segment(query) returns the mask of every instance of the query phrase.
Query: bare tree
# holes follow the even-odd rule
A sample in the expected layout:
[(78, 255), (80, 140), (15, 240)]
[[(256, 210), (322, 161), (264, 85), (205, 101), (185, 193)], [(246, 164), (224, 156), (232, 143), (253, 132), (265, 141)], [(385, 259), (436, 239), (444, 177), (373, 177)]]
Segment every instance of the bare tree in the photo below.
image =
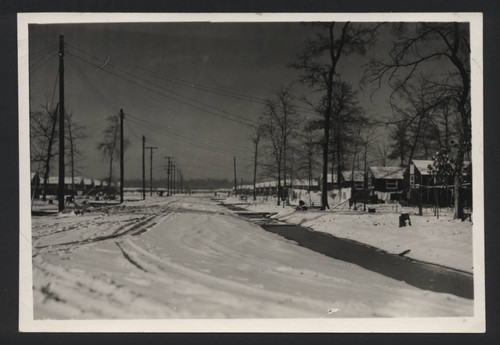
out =
[(264, 109), (264, 113), (267, 114), (268, 120), (265, 124), (266, 131), (267, 137), (271, 145), (271, 149), (272, 155), (274, 159), (274, 163), (277, 170), (277, 190), (278, 194), (277, 201), (277, 205), (280, 205), (282, 197), (281, 180), (281, 171), (283, 155), (283, 142), (279, 136), (276, 123), (277, 121), (275, 114), (276, 114), (276, 105), (274, 101), (270, 99), (266, 101), (266, 104)]
[[(30, 113), (30, 141), (31, 145), (30, 152), (31, 160), (32, 164), (38, 163), (38, 167), (43, 164), (43, 191), (42, 198), (45, 202), (47, 193), (47, 185), (49, 177), (51, 165), (51, 160), (57, 153), (52, 150), (57, 140), (57, 130), (56, 126), (57, 120), (57, 114), (58, 106), (53, 110), (49, 109), (48, 103), (45, 106), (45, 111), (38, 111)], [(39, 172), (39, 168), (36, 168), (37, 172)]]
[[(109, 159), (109, 176), (108, 180), (110, 185), (111, 185), (113, 173), (113, 163), (115, 155), (119, 153), (119, 145), (120, 119), (119, 115), (112, 115), (107, 118), (107, 127), (103, 131), (103, 140), (97, 144), (97, 148), (101, 153), (103, 159)], [(124, 148), (128, 147), (128, 141), (124, 139)]]
[(68, 161), (71, 173), (72, 183), (72, 189), (75, 190), (75, 183), (74, 179), (75, 175), (75, 172), (78, 168), (78, 164), (83, 154), (79, 147), (79, 144), (82, 139), (87, 138), (84, 132), (85, 126), (78, 123), (73, 119), (73, 115), (71, 113), (67, 113), (65, 122), (66, 128), (66, 134), (65, 138), (68, 143), (67, 148)]
[(378, 157), (379, 163), (382, 166), (387, 166), (387, 161), (389, 153), (389, 146), (387, 142), (384, 137), (381, 141), (376, 144), (376, 153)]
[[(403, 117), (402, 125), (406, 126), (404, 132), (408, 140), (407, 144), (409, 151), (407, 164), (418, 154), (425, 157), (427, 156), (432, 142), (429, 137), (432, 130), (432, 120), (436, 111), (441, 105), (447, 101), (442, 90), (431, 84), (424, 78), (418, 80), (417, 85), (406, 85), (401, 88), (402, 102), (405, 102), (409, 105), (405, 107), (393, 106)], [(402, 140), (398, 138), (399, 143)]]
[[(359, 130), (355, 129), (363, 122), (363, 110), (359, 105), (357, 92), (353, 90), (351, 86), (345, 82), (338, 80), (334, 82), (333, 90), (334, 90), (332, 106), (333, 121), (331, 130), (334, 134), (334, 142), (333, 144), (335, 148), (334, 153), (336, 157), (332, 159), (332, 171), (333, 169), (333, 162), (337, 162), (337, 180), (339, 192), (341, 188), (341, 181), (340, 177), (344, 167), (345, 155), (349, 144), (354, 144), (356, 147), (356, 134)], [(358, 154), (355, 149), (354, 155)]]
[(458, 115), (460, 120), (458, 145), (455, 160), (457, 167), (454, 178), (455, 218), (463, 218), (462, 193), (461, 189), (462, 177), (462, 168), (464, 164), (464, 157), (470, 152), (471, 144), (471, 115), (470, 92), (470, 57), (469, 24), (453, 22), (449, 23), (427, 23), (403, 24), (399, 23), (391, 24), (397, 39), (390, 53), (390, 59), (386, 61), (376, 60), (372, 61), (369, 68), (371, 73), (367, 80), (376, 81), (380, 86), (384, 78), (397, 91), (413, 79), (418, 70), (435, 68), (432, 75), (432, 81), (441, 87)]
[(306, 162), (305, 167), (300, 167), (299, 166), (300, 170), (305, 170), (308, 181), (308, 187), (309, 193), (311, 190), (312, 183), (313, 177), (313, 172), (315, 167), (317, 163), (316, 158), (316, 148), (321, 147), (321, 142), (316, 141), (316, 137), (315, 132), (319, 129), (316, 121), (308, 121), (305, 126), (303, 131), (302, 138), (302, 153), (301, 157), (303, 157), (302, 161)]
[(374, 41), (376, 30), (373, 26), (364, 24), (362, 25), (355, 25), (348, 22), (343, 23), (333, 22), (328, 23), (316, 23), (316, 36), (308, 41), (303, 53), (299, 58), (297, 63), (292, 64), (291, 66), (304, 72), (301, 77), (301, 81), (319, 89), (326, 94), (324, 98), (325, 103), (324, 116), (323, 166), (322, 197), (322, 209), (329, 208), (327, 196), (327, 184), (328, 158), (330, 138), (330, 125), (332, 114), (332, 110), (334, 77), (337, 73), (337, 66), (342, 56), (346, 56), (354, 53), (365, 54), (367, 49)]
[(409, 150), (410, 146), (408, 137), (409, 127), (409, 121), (406, 114), (404, 112), (403, 114), (399, 113), (399, 117), (393, 124), (393, 126), (389, 133), (389, 137), (392, 141), (391, 149), (390, 149), (388, 157), (390, 159), (400, 159), (400, 167), (405, 167), (405, 162), (409, 154)]
[(258, 158), (259, 148), (259, 144), (264, 133), (265, 128), (264, 127), (260, 122), (259, 124), (252, 126), (252, 132), (250, 138), (254, 147), (254, 160), (253, 183), (253, 200), (256, 200), (256, 190), (257, 170)]
[(294, 136), (298, 128), (299, 122), (298, 114), (296, 108), (294, 95), (292, 93), (292, 87), (291, 86), (282, 87), (277, 91), (275, 93), (273, 97), (274, 106), (273, 106), (270, 114), (274, 121), (277, 137), (281, 142), (280, 146), (282, 150), (282, 162), (283, 166), (282, 170), (283, 174), (283, 188), (287, 189), (287, 173), (290, 177), (289, 171), (291, 160), (289, 157), (291, 152), (290, 147)]

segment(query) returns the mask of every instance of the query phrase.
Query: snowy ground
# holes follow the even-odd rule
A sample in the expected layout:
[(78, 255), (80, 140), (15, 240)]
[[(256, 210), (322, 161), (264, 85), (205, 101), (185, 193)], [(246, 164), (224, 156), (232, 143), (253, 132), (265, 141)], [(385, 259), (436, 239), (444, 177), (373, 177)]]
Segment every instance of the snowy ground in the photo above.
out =
[[(301, 211), (295, 211), (295, 206), (277, 206), (275, 200), (259, 198), (255, 204), (248, 198), (249, 205), (239, 205), (250, 211), (261, 212), (277, 212), (275, 218), (288, 223), (298, 224), (319, 231), (329, 233), (335, 236), (352, 240), (373, 246), (394, 254), (398, 254), (407, 250), (411, 250), (406, 256), (416, 259), (472, 273), (473, 269), (472, 247), (472, 223), (468, 221), (452, 220), (452, 210), (442, 208), (439, 219), (435, 216), (432, 209), (424, 209), (424, 215), (420, 217), (416, 213), (417, 209), (405, 208), (395, 204), (391, 204), (368, 206), (377, 210), (374, 214), (360, 211), (349, 211), (348, 206), (338, 210), (332, 207), (331, 211), (322, 211), (311, 209), (305, 212)], [(399, 216), (402, 211), (410, 213), (412, 226), (399, 228)], [(231, 198), (224, 202), (231, 203), (238, 202), (236, 198)]]
[[(448, 294), (425, 291), (348, 263), (332, 259), (299, 246), (233, 214), (229, 210), (206, 197), (180, 197), (170, 198), (153, 197), (143, 201), (130, 201), (121, 206), (88, 209), (82, 214), (71, 213), (32, 217), (34, 319), (227, 318), (276, 318), (468, 316), (473, 314), (473, 301)], [(280, 209), (284, 220), (306, 224), (326, 224), (333, 215), (321, 216), (313, 212), (296, 212), (286, 207)], [(361, 230), (366, 223), (351, 216), (338, 224), (355, 225)], [(270, 209), (269, 205), (254, 205), (254, 210), (259, 207)], [(371, 231), (379, 231), (385, 227), (380, 224)], [(401, 229), (387, 230), (387, 236)]]

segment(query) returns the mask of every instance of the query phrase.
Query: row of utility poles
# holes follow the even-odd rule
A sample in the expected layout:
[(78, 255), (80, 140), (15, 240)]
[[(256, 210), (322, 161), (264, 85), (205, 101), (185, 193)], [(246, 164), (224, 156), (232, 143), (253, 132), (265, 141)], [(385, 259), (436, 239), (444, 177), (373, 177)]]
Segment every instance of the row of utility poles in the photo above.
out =
[[(64, 36), (60, 34), (59, 39), (59, 131), (59, 152), (65, 152), (65, 130), (64, 79)], [(167, 176), (167, 195), (172, 195), (184, 191), (182, 171), (176, 167), (173, 157), (168, 157)], [(150, 149), (150, 197), (153, 193), (153, 153), (159, 147), (149, 146), (145, 146), (146, 138), (142, 135), (142, 144), (143, 148), (142, 157), (142, 182), (143, 199), (145, 199), (146, 193), (145, 170), (145, 151)], [(124, 114), (123, 109), (120, 109), (120, 203), (124, 202)], [(58, 188), (57, 194), (58, 200), (58, 207), (59, 211), (63, 211), (65, 204), (65, 158), (64, 154), (59, 154), (59, 165)]]
[(184, 193), (184, 186), (183, 175), (182, 170), (179, 169), (174, 161), (174, 157), (168, 156), (163, 157), (168, 160), (167, 161), (165, 168), (167, 175), (167, 196), (173, 195), (179, 193)]
[[(174, 161), (174, 157), (168, 156), (163, 157), (168, 160), (165, 168), (167, 175), (167, 196), (169, 196), (180, 193), (184, 193), (184, 183), (182, 170), (179, 169)], [(154, 150), (158, 150), (158, 147), (152, 146), (146, 146), (146, 138), (143, 134), (142, 139), (142, 180), (143, 200), (146, 196), (145, 166), (145, 162), (146, 150), (150, 150), (150, 196), (154, 195), (153, 194), (153, 156)]]

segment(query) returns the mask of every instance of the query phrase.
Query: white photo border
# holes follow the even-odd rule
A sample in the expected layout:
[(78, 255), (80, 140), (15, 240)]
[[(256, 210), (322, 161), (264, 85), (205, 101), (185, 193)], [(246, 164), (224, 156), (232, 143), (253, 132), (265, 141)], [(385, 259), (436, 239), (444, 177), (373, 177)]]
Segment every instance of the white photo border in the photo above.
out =
[[(274, 13), (56, 13), (18, 13), (18, 26), (19, 134), (19, 225), (19, 331), (26, 332), (185, 332), (223, 333), (227, 332), (330, 333), (364, 332), (377, 333), (383, 332), (440, 333), (485, 333), (485, 294), (484, 217), (483, 109), (483, 13)], [(293, 319), (192, 319), (188, 320), (170, 319), (134, 320), (35, 320), (33, 313), (32, 247), (31, 236), (30, 187), (29, 104), (29, 87), (28, 28), (29, 24), (176, 22), (293, 22), (300, 21), (405, 22), (470, 22), (471, 66), (472, 142), (473, 188), (474, 211), (473, 216), (474, 315), (469, 317), (397, 318)]]

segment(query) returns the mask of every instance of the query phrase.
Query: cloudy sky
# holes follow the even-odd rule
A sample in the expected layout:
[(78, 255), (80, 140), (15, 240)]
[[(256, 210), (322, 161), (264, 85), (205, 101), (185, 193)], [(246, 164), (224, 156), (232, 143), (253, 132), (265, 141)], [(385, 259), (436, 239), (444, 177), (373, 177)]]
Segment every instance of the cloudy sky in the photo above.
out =
[[(141, 135), (147, 136), (147, 146), (159, 147), (154, 154), (154, 176), (165, 177), (166, 156), (172, 156), (183, 171), (185, 179), (210, 177), (219, 178), (233, 178), (233, 156), (236, 156), (239, 176), (249, 180), (252, 175), (252, 151), (249, 139), (250, 131), (248, 126), (257, 120), (262, 109), (262, 101), (283, 85), (294, 83), (294, 91), (298, 96), (309, 95), (313, 92), (298, 82), (299, 72), (286, 66), (294, 61), (303, 49), (306, 38), (312, 34), (311, 26), (294, 23), (115, 23), (111, 24), (56, 24), (30, 25), (29, 34), (30, 64), (30, 110), (40, 110), (47, 99), (55, 105), (58, 101), (56, 82), (58, 63), (57, 55), (59, 35), (63, 35), (66, 43), (65, 71), (65, 102), (67, 112), (72, 113), (75, 120), (86, 127), (87, 138), (80, 144), (86, 156), (81, 165), (81, 174), (93, 178), (104, 178), (108, 172), (107, 165), (96, 148), (109, 115), (116, 114), (123, 108), (125, 115), (125, 135), (131, 143), (125, 154), (125, 179), (141, 177), (142, 155)], [(387, 92), (380, 91), (372, 100), (369, 89), (360, 92), (360, 101), (368, 116), (383, 118), (388, 117)], [(342, 59), (338, 68), (343, 78), (357, 88), (363, 73), (363, 65), (367, 60), (361, 57), (351, 56)], [(382, 34), (376, 49), (368, 54), (387, 54), (391, 37)]]

